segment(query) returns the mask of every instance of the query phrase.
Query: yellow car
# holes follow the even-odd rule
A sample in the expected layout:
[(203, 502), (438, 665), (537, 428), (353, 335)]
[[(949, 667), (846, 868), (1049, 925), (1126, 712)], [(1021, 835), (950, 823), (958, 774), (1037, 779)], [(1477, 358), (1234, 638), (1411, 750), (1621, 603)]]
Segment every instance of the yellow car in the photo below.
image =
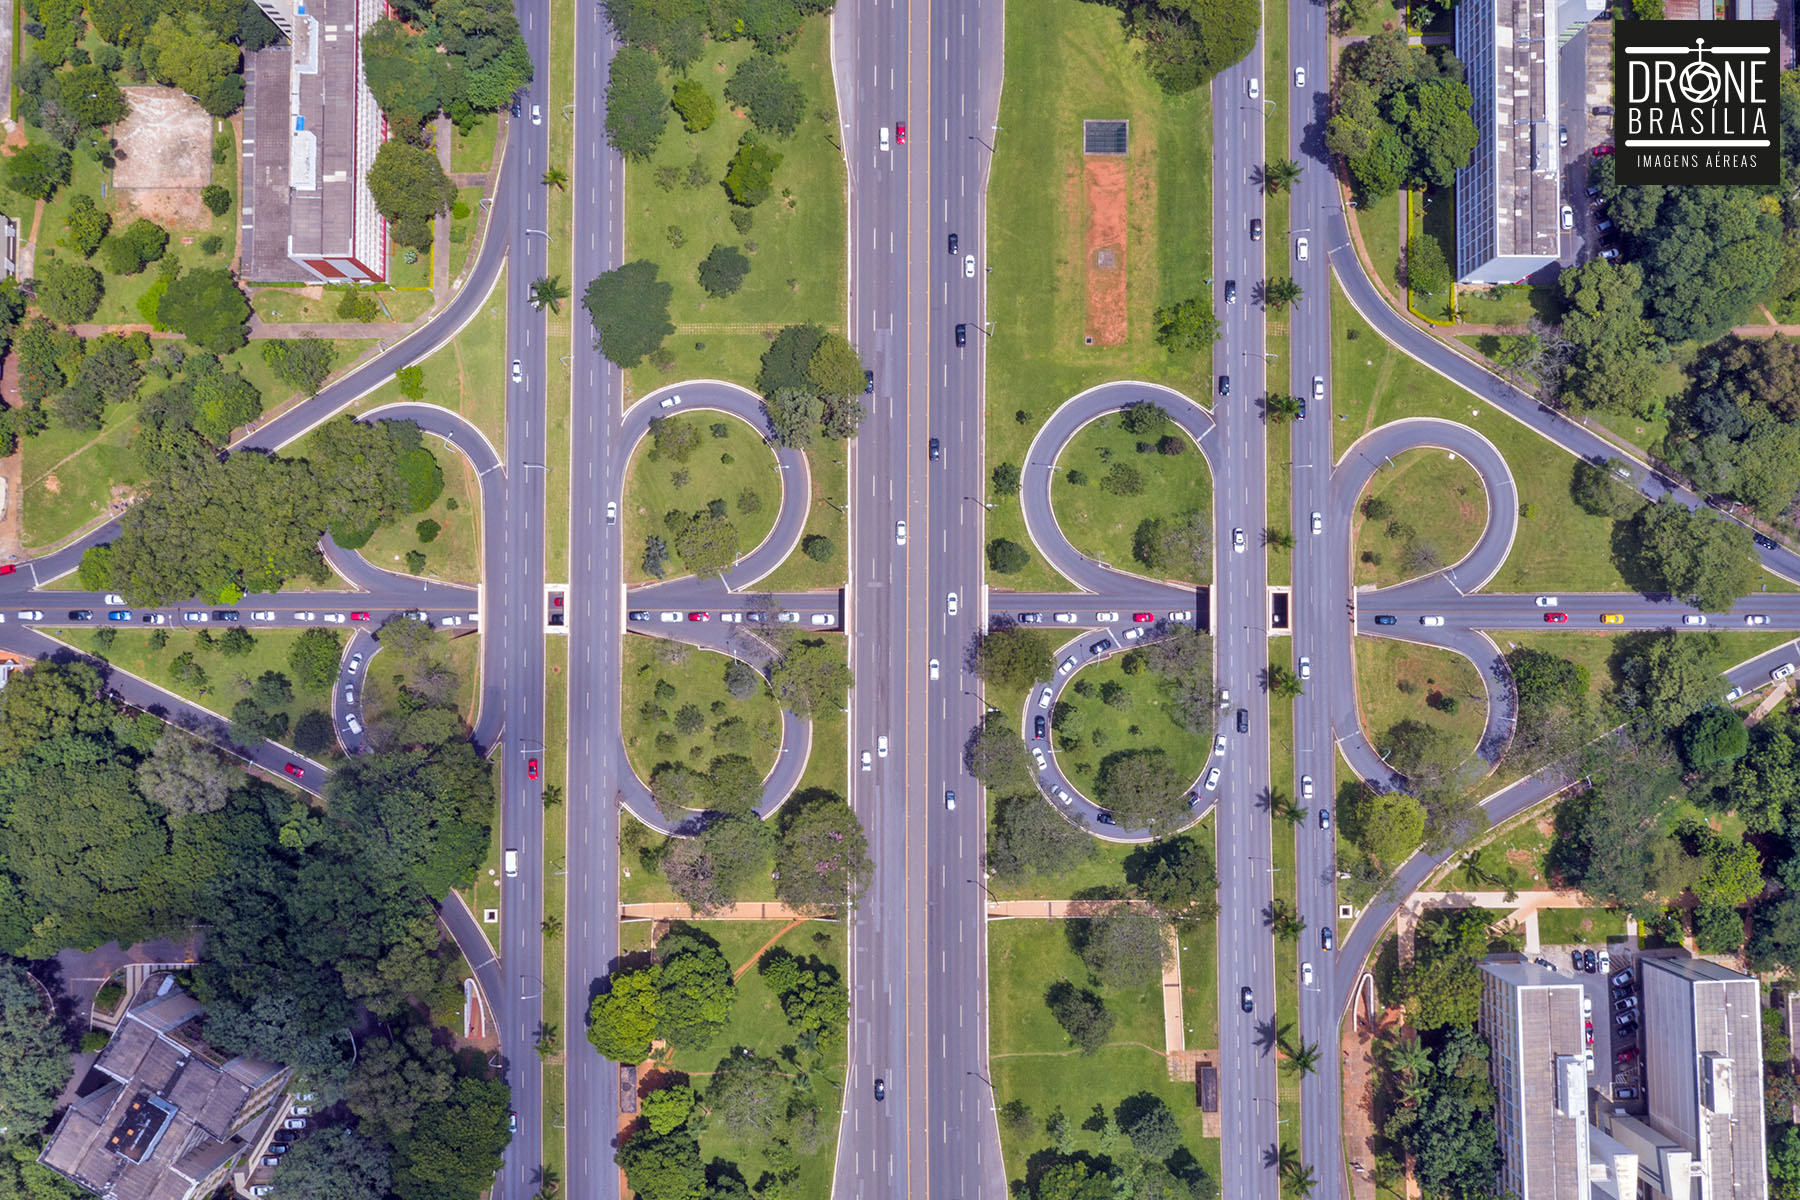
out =
[(1611, 625), (1618, 625), (1623, 623), (1623, 613), (1605, 613), (1600, 616), (1603, 623)]

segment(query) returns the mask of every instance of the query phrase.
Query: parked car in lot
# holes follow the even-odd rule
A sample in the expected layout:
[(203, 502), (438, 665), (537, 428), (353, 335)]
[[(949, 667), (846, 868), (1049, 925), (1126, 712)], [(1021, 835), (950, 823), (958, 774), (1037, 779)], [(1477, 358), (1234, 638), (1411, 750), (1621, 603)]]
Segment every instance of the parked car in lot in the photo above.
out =
[(1583, 957), (1582, 966), (1584, 971), (1588, 973), (1594, 973), (1596, 969), (1596, 959), (1595, 952), (1590, 949), (1583, 951)]
[(1616, 1089), (1614, 1094), (1616, 1099), (1625, 1100), (1635, 1100), (1639, 1097), (1640, 1093), (1638, 1088), (1631, 1086), (1623, 1086)]

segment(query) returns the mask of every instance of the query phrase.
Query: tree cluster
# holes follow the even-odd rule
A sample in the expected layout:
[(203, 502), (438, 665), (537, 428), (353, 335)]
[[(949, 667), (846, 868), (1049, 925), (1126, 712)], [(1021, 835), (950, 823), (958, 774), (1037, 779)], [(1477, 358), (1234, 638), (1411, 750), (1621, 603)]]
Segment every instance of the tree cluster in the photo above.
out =
[(363, 36), (361, 45), (365, 80), (399, 137), (417, 143), (423, 135), (422, 124), (441, 111), (466, 129), (478, 113), (495, 111), (508, 104), (533, 77), (533, 66), (512, 5), (501, 0), (406, 0), (393, 6), (395, 17), (382, 17)]
[(792, 449), (809, 447), (815, 438), (836, 439), (854, 437), (865, 415), (860, 398), (866, 388), (863, 363), (855, 350), (843, 336), (811, 323), (783, 327), (762, 357), (756, 388), (763, 396), (771, 439)]
[(1467, 165), (1478, 140), (1471, 115), (1472, 95), (1462, 80), (1462, 65), (1449, 53), (1409, 45), (1404, 30), (1392, 30), (1345, 48), (1336, 114), (1327, 124), (1326, 148), (1346, 159), (1360, 195), (1372, 199), (1382, 198), (1409, 184), (1449, 188), (1457, 170)]
[(607, 977), (607, 988), (594, 998), (589, 1010), (588, 1039), (603, 1056), (621, 1063), (635, 1063), (647, 1056), (653, 1038), (681, 1047), (695, 1049), (708, 1047), (728, 1023), (737, 995), (731, 966), (714, 940), (695, 929), (679, 927), (659, 943), (653, 961), (643, 965), (616, 970)]
[(1671, 427), (1666, 443), (1672, 458), (1692, 477), (1700, 490), (1744, 503), (1771, 520), (1784, 514), (1800, 491), (1800, 342), (1778, 336), (1763, 340), (1728, 337), (1703, 350), (1691, 370), (1691, 386), (1671, 403)]
[(1495, 1095), (1489, 1076), (1489, 1048), (1473, 1028), (1473, 1013), (1469, 1022), (1456, 1024), (1429, 1045), (1416, 1040), (1385, 1044), (1383, 1077), (1389, 1100), (1383, 1134), (1397, 1142), (1410, 1157), (1426, 1196), (1476, 1197), (1495, 1194), (1499, 1164), (1499, 1147), (1494, 1119)]

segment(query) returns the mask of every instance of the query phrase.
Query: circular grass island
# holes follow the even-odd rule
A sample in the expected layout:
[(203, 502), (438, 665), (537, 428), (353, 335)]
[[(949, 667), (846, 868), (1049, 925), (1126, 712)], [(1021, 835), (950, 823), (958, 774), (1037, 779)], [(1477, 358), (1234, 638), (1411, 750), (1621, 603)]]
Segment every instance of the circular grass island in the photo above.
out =
[[(627, 576), (632, 584), (682, 576), (713, 565), (728, 570), (732, 562), (754, 550), (773, 530), (782, 499), (782, 479), (774, 452), (747, 422), (727, 413), (696, 411), (666, 419), (655, 436), (646, 436), (637, 446), (628, 465), (621, 503)], [(661, 542), (660, 574), (646, 569), (646, 546), (653, 536)], [(690, 566), (682, 553), (707, 556)]]

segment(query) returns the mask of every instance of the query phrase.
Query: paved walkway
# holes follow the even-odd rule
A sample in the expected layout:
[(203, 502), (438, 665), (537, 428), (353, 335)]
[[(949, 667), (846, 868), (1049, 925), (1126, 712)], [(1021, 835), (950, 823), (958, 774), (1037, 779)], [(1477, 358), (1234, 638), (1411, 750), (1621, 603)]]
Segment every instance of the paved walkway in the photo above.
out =
[(793, 921), (809, 919), (807, 915), (775, 902), (748, 902), (734, 904), (714, 913), (697, 915), (689, 905), (676, 902), (621, 904), (620, 913), (622, 919), (649, 920), (746, 920)]
[[(1396, 918), (1401, 963), (1411, 962), (1417, 922), (1424, 910), (1435, 908), (1481, 907), (1502, 910), (1508, 914), (1499, 921), (1521, 923), (1525, 933), (1524, 953), (1541, 953), (1537, 916), (1539, 910), (1562, 908), (1603, 908), (1603, 904), (1574, 889), (1518, 891), (1417, 891), (1398, 907)], [(1634, 946), (1637, 929), (1635, 919), (1626, 914), (1626, 944)]]

